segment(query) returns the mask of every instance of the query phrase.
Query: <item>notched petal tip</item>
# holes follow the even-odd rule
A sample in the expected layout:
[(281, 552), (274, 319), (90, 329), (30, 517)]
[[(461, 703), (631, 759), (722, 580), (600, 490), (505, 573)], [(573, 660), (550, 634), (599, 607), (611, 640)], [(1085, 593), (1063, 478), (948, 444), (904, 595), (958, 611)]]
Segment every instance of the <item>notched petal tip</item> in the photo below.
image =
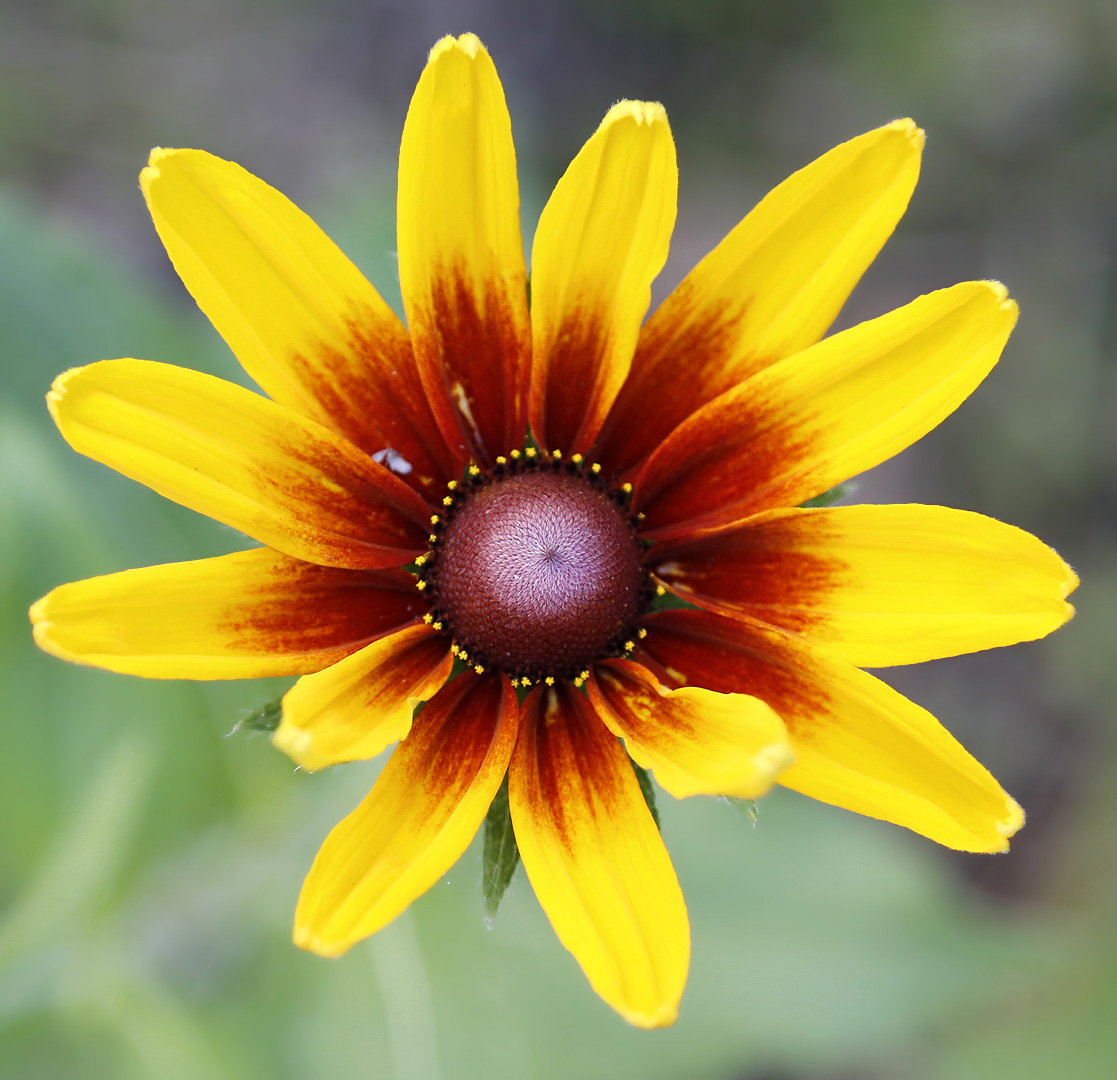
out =
[(288, 716), (284, 716), (279, 726), (271, 736), (271, 741), (275, 747), (292, 759), (296, 765), (308, 771), (314, 771), (322, 765), (314, 751), (312, 733), (295, 725)]
[(917, 152), (921, 152), (926, 142), (926, 133), (912, 118), (900, 118), (885, 126), (885, 130), (900, 132), (910, 141)]
[(459, 36), (447, 35), (437, 41), (428, 54), (428, 64), (432, 63), (444, 54), (452, 50), (462, 51), (469, 59), (475, 58), (478, 52), (487, 53), (484, 45), (474, 33), (466, 33)]
[(656, 123), (668, 124), (667, 112), (661, 103), (626, 99), (618, 102), (609, 109), (599, 126), (599, 131), (626, 119), (634, 120), (637, 126), (651, 126)]
[(293, 928), (292, 940), (296, 947), (324, 958), (336, 958), (345, 954), (351, 947), (354, 942), (327, 941), (317, 936), (307, 927), (296, 923)]
[(999, 845), (992, 845), (987, 849), (989, 853), (995, 853), (1008, 852), (1010, 845), (1009, 841), (1025, 824), (1026, 816), (1022, 807), (1010, 796), (1005, 793), (1006, 809), (1006, 816), (996, 824), (996, 830), (1001, 839)]

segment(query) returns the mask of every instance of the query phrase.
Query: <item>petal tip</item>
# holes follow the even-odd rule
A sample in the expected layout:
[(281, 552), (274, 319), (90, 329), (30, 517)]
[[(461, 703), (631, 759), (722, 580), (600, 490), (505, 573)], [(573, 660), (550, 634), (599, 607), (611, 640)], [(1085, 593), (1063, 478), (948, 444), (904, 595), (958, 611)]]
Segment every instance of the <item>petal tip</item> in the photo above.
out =
[(754, 761), (757, 772), (757, 780), (762, 786), (763, 790), (759, 791), (755, 797), (765, 793), (774, 783), (780, 774), (794, 763), (794, 755), (789, 742), (782, 741), (769, 744), (758, 751), (754, 757)]
[(470, 59), (474, 59), (479, 52), (483, 54), (487, 52), (484, 45), (474, 33), (466, 33), (459, 36), (447, 35), (438, 40), (430, 50), (428, 56), (428, 64), (432, 63), (446, 53), (455, 50), (462, 52)]
[(926, 133), (912, 118), (900, 118), (887, 125), (887, 130), (899, 132), (907, 138), (917, 152), (921, 152), (926, 142)]
[(1025, 824), (1026, 816), (1024, 810), (1016, 801), (1006, 794), (1006, 815), (996, 825), (997, 832), (1001, 839), (1000, 846), (993, 848), (994, 851), (1007, 851), (1009, 847), (1009, 841)]
[(308, 731), (298, 727), (285, 716), (271, 738), (273, 745), (286, 754), (300, 767), (308, 771), (314, 771), (319, 765), (313, 750), (313, 735)]
[(646, 1030), (665, 1028), (674, 1024), (677, 1020), (679, 1008), (679, 1001), (675, 1000), (650, 1011), (637, 1011), (618, 1006), (617, 1010), (626, 1021), (636, 1027)]
[(602, 121), (599, 130), (626, 119), (632, 119), (638, 126), (652, 126), (657, 123), (668, 124), (666, 109), (661, 103), (626, 99), (618, 102), (611, 107)]
[(347, 952), (352, 943), (328, 941), (319, 937), (307, 926), (296, 923), (292, 933), (292, 941), (298, 948), (325, 958), (337, 958)]

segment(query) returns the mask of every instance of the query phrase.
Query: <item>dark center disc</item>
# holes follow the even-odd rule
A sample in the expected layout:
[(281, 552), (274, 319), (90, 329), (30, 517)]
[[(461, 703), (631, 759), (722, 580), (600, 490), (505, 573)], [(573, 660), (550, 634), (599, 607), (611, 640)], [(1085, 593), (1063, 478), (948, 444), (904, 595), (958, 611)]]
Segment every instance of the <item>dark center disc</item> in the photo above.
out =
[(615, 653), (639, 612), (646, 577), (641, 566), (641, 548), (634, 536), (627, 512), (603, 491), (578, 476), (540, 471), (500, 479), (472, 493), (455, 513), (442, 536), (435, 573), (437, 608), (448, 620), (456, 641), (474, 658), (512, 674), (572, 676), (596, 660)]

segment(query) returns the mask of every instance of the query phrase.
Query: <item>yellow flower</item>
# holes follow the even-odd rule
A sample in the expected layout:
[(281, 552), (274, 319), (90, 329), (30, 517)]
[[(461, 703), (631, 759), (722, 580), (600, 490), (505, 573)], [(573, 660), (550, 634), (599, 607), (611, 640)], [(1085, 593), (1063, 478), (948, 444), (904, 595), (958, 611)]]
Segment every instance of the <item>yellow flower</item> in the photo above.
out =
[(797, 508), (837, 483), (894, 455), (949, 416), (995, 365), (1017, 313), (999, 283), (965, 282), (823, 340), (822, 335), (905, 209), (918, 175), (923, 132), (901, 120), (842, 144), (779, 185), (704, 259), (645, 324), (651, 282), (665, 261), (676, 210), (676, 154), (663, 107), (629, 100), (613, 107), (556, 186), (534, 237), (529, 312), (513, 143), (503, 92), (489, 55), (472, 34), (435, 45), (410, 106), (399, 159), (398, 249), (406, 329), (357, 270), (302, 212), (244, 169), (196, 150), (155, 150), (140, 180), (157, 228), (181, 278), (267, 398), (206, 375), (136, 359), (106, 361), (60, 375), (47, 402), (72, 447), (265, 545), (219, 558), (134, 570), (59, 587), (31, 609), (37, 643), (65, 659), (159, 679), (303, 675), (286, 696), (275, 743), (308, 769), (371, 756), (401, 740), (369, 796), (326, 840), (305, 883), (294, 921), (297, 945), (333, 956), (385, 925), (449, 869), (470, 842), (507, 774), (510, 811), (526, 872), (556, 931), (600, 995), (631, 1023), (652, 1028), (674, 1021), (689, 964), (689, 924), (677, 880), (624, 749), (671, 794), (762, 795), (773, 782), (968, 851), (1003, 851), (1024, 818), (1018, 806), (932, 716), (859, 668), (912, 663), (1044, 636), (1070, 617), (1074, 573), (1035, 537), (977, 514), (919, 505)]

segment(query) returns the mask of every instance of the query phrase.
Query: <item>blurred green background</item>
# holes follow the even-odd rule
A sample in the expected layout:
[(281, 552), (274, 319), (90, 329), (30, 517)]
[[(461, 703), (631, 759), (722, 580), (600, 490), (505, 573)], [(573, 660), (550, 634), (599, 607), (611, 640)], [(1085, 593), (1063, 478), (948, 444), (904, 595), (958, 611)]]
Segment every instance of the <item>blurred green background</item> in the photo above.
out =
[[(0, 1076), (14, 1080), (669, 1078), (816, 1080), (1107, 1078), (1117, 1075), (1117, 768), (1110, 701), (1115, 700), (1117, 223), (1117, 7), (1112, 0), (538, 0), (318, 0), (4, 0), (0, 7), (0, 643)], [(233, 551), (247, 541), (68, 451), (41, 400), (56, 373), (100, 358), (137, 355), (243, 378), (173, 275), (144, 210), (135, 179), (151, 145), (196, 145), (239, 161), (307, 207), (396, 305), (393, 227), (396, 149), (408, 100), (428, 48), (441, 34), (471, 29), (485, 39), (505, 80), (520, 156), (526, 235), (551, 185), (612, 102), (623, 96), (662, 99), (673, 121), (681, 165), (679, 223), (659, 297), (778, 180), (834, 144), (897, 116), (912, 115), (929, 131), (924, 174), (907, 217), (840, 317), (844, 326), (966, 277), (999, 277), (1020, 301), (1023, 317), (998, 369), (963, 408), (918, 446), (864, 478), (857, 499), (936, 502), (986, 512), (1034, 531), (1062, 552), (1083, 576), (1077, 619), (1049, 641), (883, 674), (938, 715), (1026, 806), (1030, 821), (1005, 857), (956, 856), (906, 832), (781, 792), (763, 801), (756, 825), (724, 802), (659, 798), (665, 833), (688, 899), (694, 934), (693, 972), (676, 1028), (637, 1033), (599, 1002), (550, 930), (520, 870), (492, 931), (482, 920), (478, 845), (400, 920), (338, 962), (302, 955), (288, 942), (293, 901), (318, 842), (370, 786), (379, 762), (306, 775), (236, 722), (284, 688), (280, 682), (154, 683), (66, 665), (36, 652), (25, 621), (28, 603), (59, 582), (134, 566)]]

